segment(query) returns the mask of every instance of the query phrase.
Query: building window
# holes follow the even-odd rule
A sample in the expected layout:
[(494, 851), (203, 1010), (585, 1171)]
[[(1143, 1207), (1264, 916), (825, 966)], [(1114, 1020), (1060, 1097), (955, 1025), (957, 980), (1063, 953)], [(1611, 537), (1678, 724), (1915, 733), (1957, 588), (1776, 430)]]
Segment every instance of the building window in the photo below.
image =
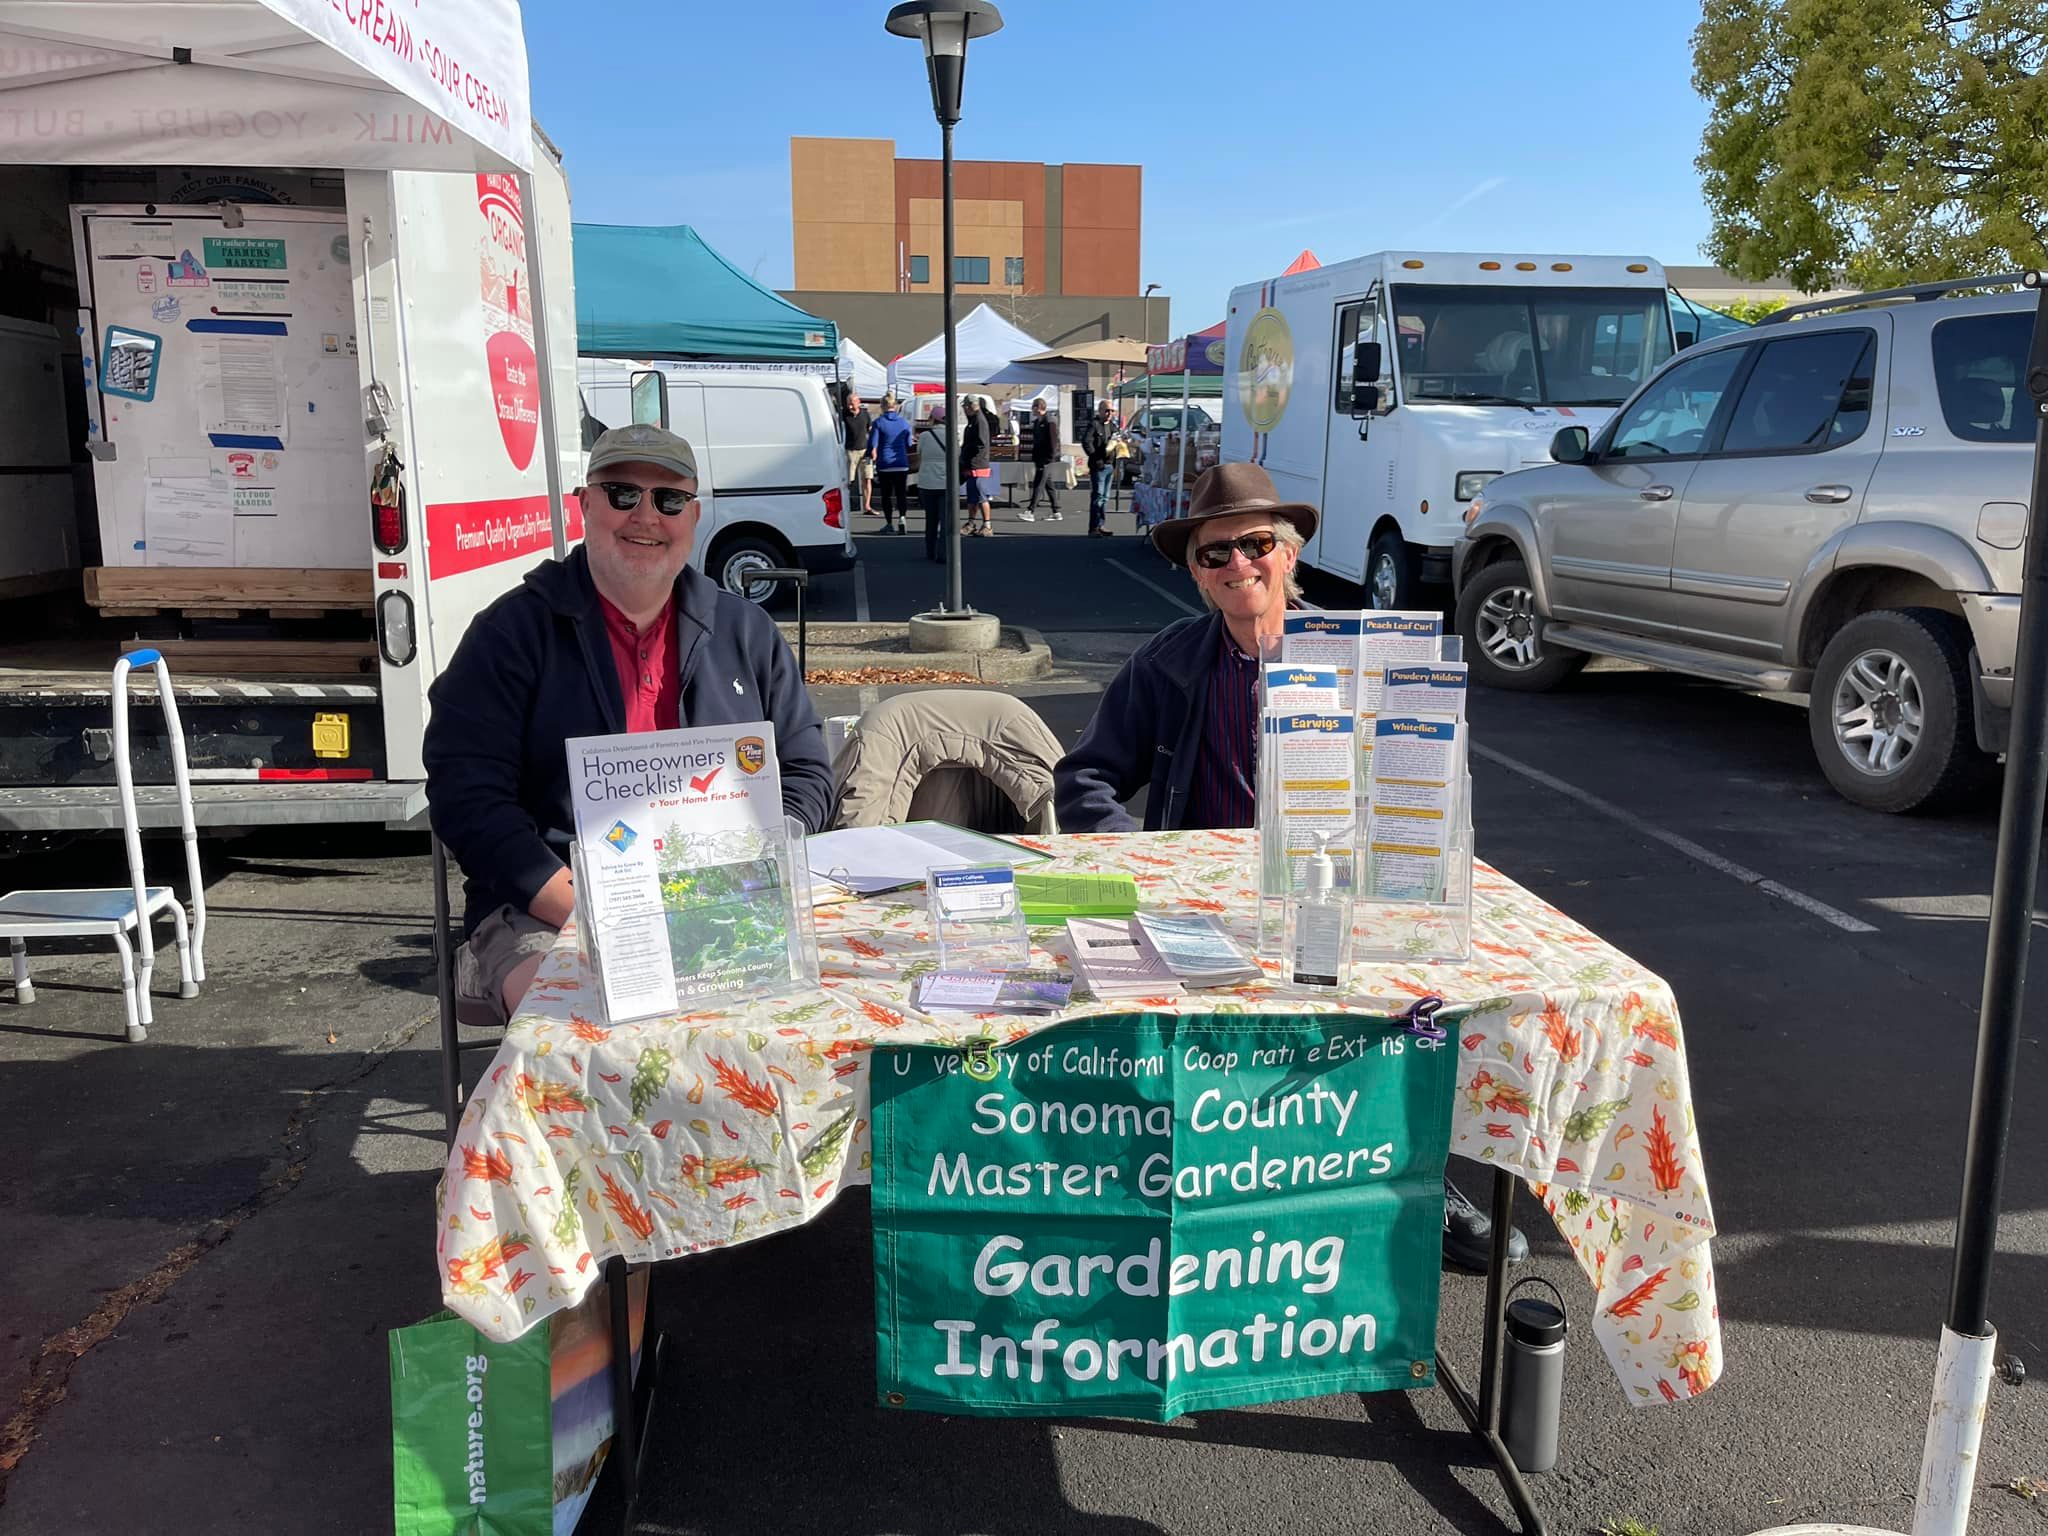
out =
[(1006, 257), (1005, 262), (1005, 285), (1012, 287), (1022, 287), (1025, 281), (1023, 257)]
[(928, 284), (930, 280), (930, 257), (923, 255), (911, 255), (909, 259), (909, 281), (913, 284)]
[(955, 283), (974, 285), (987, 285), (990, 280), (990, 259), (984, 256), (978, 257), (954, 257)]

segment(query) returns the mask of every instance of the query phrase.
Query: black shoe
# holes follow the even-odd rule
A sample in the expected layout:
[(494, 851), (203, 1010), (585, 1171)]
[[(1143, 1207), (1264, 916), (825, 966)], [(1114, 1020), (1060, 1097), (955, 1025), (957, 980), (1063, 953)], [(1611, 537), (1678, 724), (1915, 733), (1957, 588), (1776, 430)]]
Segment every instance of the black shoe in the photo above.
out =
[[(1443, 1256), (1445, 1261), (1457, 1268), (1472, 1272), (1485, 1272), (1489, 1265), (1492, 1241), (1490, 1216), (1479, 1208), (1446, 1178), (1444, 1182), (1445, 1200), (1443, 1238)], [(1510, 1229), (1507, 1260), (1512, 1264), (1519, 1264), (1528, 1258), (1528, 1242), (1519, 1229)]]

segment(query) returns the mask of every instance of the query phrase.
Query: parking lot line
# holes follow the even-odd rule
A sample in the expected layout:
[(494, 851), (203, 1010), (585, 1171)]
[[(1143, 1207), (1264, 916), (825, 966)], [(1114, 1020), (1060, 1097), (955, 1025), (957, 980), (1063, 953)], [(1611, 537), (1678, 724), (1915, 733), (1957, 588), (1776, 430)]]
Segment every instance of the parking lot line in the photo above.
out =
[(1202, 615), (1202, 609), (1191, 605), (1175, 594), (1114, 558), (1109, 558), (1105, 563), (1113, 567), (1127, 577), (1145, 587), (1184, 613), (1198, 617)]
[(1664, 829), (1596, 795), (1475, 741), (1470, 745), (1473, 753), (1529, 780), (1557, 792), (1683, 854), (1687, 858), (1796, 907), (1848, 933), (1875, 933), (1878, 928), (1716, 853), (1687, 838)]

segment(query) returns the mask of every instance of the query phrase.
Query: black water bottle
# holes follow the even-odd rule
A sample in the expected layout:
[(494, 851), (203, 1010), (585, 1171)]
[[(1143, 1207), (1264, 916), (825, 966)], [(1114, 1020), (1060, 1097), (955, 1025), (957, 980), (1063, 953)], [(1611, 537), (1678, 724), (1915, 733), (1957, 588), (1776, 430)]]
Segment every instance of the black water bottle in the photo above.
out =
[[(1516, 1466), (1525, 1474), (1551, 1471), (1557, 1460), (1567, 1324), (1563, 1298), (1547, 1280), (1528, 1275), (1511, 1290), (1505, 1309), (1506, 1339), (1500, 1427), (1502, 1439)], [(1554, 1298), (1517, 1297), (1515, 1293), (1532, 1284), (1542, 1286)]]

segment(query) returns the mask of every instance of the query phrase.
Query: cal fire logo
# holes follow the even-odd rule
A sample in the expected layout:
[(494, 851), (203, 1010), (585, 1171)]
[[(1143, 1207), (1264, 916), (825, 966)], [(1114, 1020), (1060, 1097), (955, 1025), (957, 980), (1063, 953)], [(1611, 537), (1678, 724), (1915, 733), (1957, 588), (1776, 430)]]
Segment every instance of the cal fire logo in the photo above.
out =
[(532, 461), (537, 436), (539, 409), (538, 377), (524, 241), (523, 214), (518, 183), (513, 175), (489, 173), (477, 175), (478, 205), (483, 224), (479, 272), (485, 323), (486, 358), (494, 409), (504, 444), (515, 469), (525, 470)]
[(749, 775), (759, 773), (766, 763), (765, 744), (762, 738), (756, 737), (740, 738), (735, 744), (736, 761), (743, 772)]

